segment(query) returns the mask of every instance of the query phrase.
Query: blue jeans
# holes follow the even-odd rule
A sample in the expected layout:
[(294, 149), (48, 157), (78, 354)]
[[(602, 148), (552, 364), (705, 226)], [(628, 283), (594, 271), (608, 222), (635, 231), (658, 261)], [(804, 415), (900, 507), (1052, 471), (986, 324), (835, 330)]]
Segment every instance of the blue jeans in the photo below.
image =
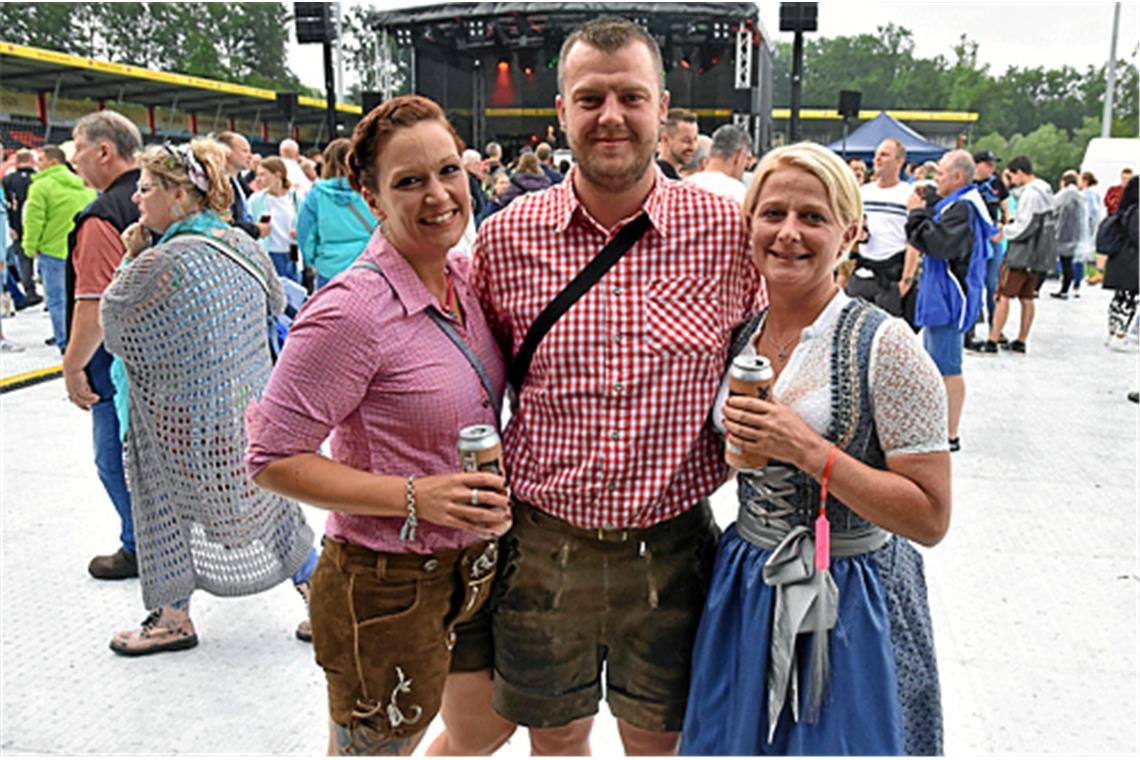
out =
[(961, 376), (962, 372), (962, 364), (964, 341), (964, 334), (954, 326), (925, 326), (922, 332), (924, 348), (933, 360), (943, 377)]
[(67, 337), (66, 310), (66, 286), (65, 281), (67, 261), (40, 253), (36, 257), (43, 280), (45, 295), (51, 319), (53, 334), (57, 346), (62, 353), (66, 347)]
[(995, 297), (998, 286), (998, 277), (1000, 266), (1004, 258), (1002, 251), (1001, 244), (987, 241), (990, 247), (991, 256), (987, 260), (985, 287), (985, 300), (987, 321), (992, 327), (995, 307)]
[(12, 299), (15, 308), (20, 309), (28, 299), (21, 288), (21, 283), (18, 277), (18, 271), (14, 265), (8, 265), (5, 269), (5, 288)]
[(115, 389), (110, 376), (111, 356), (101, 344), (86, 368), (87, 378), (93, 392), (100, 396), (100, 401), (92, 405), (93, 440), (96, 466), (100, 479), (120, 518), (121, 524), (120, 540), (123, 547), (132, 554), (136, 553), (135, 539), (130, 496), (125, 479), (120, 427), (114, 401)]
[(300, 282), (300, 279), (297, 268), (297, 263), (291, 260), (288, 253), (281, 253), (271, 252), (270, 256), (275, 269), (278, 274), (288, 278), (296, 282)]

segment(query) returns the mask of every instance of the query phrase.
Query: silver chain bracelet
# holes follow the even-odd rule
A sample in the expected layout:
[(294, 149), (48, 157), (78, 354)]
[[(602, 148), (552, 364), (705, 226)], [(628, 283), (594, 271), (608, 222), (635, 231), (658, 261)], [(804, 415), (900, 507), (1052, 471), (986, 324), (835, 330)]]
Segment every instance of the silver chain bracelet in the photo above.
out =
[(399, 539), (401, 543), (415, 540), (415, 535), (418, 522), (416, 514), (415, 491), (415, 475), (411, 475), (407, 477), (406, 490), (406, 499), (407, 517), (399, 533)]

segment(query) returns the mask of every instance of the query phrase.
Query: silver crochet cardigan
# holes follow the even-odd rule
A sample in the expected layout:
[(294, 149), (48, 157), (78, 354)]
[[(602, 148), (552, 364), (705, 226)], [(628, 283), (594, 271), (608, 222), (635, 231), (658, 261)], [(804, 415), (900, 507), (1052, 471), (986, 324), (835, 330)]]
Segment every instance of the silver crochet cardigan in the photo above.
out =
[[(313, 535), (298, 504), (257, 487), (247, 476), (243, 458), (246, 442), (242, 416), (249, 402), (264, 390), (272, 366), (267, 341), (267, 292), (248, 271), (209, 245), (176, 237), (143, 252), (118, 274), (102, 299), (102, 317), (107, 348), (123, 360), (129, 381), (129, 432), (125, 449), (144, 602), (148, 610), (173, 603), (199, 588), (220, 596), (242, 596), (264, 590), (291, 576), (301, 565), (313, 543)], [(284, 295), (269, 258), (245, 233), (228, 228), (210, 233), (253, 261), (265, 275), (270, 306), (275, 314), (284, 308)]]

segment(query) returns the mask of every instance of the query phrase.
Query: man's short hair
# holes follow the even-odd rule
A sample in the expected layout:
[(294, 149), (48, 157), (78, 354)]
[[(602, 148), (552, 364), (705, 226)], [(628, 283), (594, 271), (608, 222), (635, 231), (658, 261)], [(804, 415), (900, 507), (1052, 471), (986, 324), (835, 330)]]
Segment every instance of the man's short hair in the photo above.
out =
[(710, 154), (715, 157), (727, 159), (733, 157), (740, 149), (749, 147), (748, 136), (744, 131), (731, 124), (725, 124), (715, 130), (712, 135), (712, 142)]
[(1060, 180), (1061, 186), (1074, 186), (1078, 184), (1079, 176), (1075, 170), (1067, 170), (1062, 175)]
[(900, 161), (905, 160), (907, 152), (904, 144), (899, 139), (892, 137), (887, 137), (883, 141), (894, 145), (896, 156)]
[(136, 156), (142, 149), (142, 138), (138, 127), (123, 115), (113, 110), (103, 110), (83, 116), (76, 124), (73, 130), (74, 136), (82, 136), (85, 141), (92, 144), (104, 141), (111, 143), (120, 158), (127, 161), (134, 161)]
[(535, 149), (535, 155), (540, 161), (544, 162), (550, 159), (553, 151), (550, 145), (542, 141)]
[(687, 123), (698, 124), (698, 118), (696, 114), (684, 108), (672, 108), (667, 111), (665, 126), (671, 136), (676, 134), (678, 125), (682, 123)]
[(35, 163), (35, 154), (33, 150), (26, 148), (20, 148), (15, 153), (15, 161), (17, 165), (25, 165)]
[(43, 145), (40, 150), (43, 156), (58, 164), (62, 164), (67, 162), (66, 154), (64, 152), (59, 146), (53, 145)]
[(461, 163), (465, 166), (471, 164), (481, 164), (482, 158), (478, 151), (470, 148), (463, 151), (461, 158)]
[(1029, 175), (1033, 175), (1033, 168), (1031, 160), (1027, 155), (1019, 155), (1010, 160), (1006, 168), (1012, 173), (1022, 172)]
[(1089, 187), (1095, 186), (1098, 182), (1096, 176), (1090, 171), (1083, 171), (1080, 176)]
[(696, 147), (688, 164), (682, 167), (682, 171), (695, 172), (700, 170), (702, 164), (708, 159), (712, 141), (711, 137), (702, 134), (698, 134)]
[(227, 130), (221, 132), (216, 136), (216, 140), (224, 145), (228, 148), (232, 149), (239, 138), (242, 139), (245, 137), (236, 132)]
[(498, 143), (493, 141), (486, 144), (485, 153), (489, 158), (496, 157), (502, 158), (502, 146)]
[(300, 155), (300, 146), (296, 141), (290, 138), (284, 138), (279, 144), (279, 155), (283, 158), (291, 158)]
[(603, 16), (586, 22), (573, 30), (564, 42), (560, 50), (557, 75), (559, 92), (564, 93), (565, 62), (574, 45), (582, 41), (608, 54), (614, 53), (633, 42), (643, 42), (650, 52), (654, 69), (659, 73), (659, 91), (663, 92), (665, 88), (664, 66), (660, 50), (654, 38), (642, 27), (626, 19), (612, 16)]
[(962, 172), (965, 185), (973, 182), (976, 171), (976, 165), (970, 153), (964, 150), (954, 150), (947, 155), (950, 159), (949, 168), (952, 171)]

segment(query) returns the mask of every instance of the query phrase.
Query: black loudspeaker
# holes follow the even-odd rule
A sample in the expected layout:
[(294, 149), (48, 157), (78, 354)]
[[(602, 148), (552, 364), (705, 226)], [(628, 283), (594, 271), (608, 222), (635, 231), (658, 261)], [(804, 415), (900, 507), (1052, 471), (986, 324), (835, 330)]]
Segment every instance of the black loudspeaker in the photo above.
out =
[(383, 101), (383, 97), (381, 93), (376, 91), (362, 91), (361, 96), (363, 114), (367, 114), (380, 105)]
[(841, 90), (839, 94), (838, 113), (845, 118), (853, 118), (858, 116), (861, 106), (861, 97), (862, 93), (858, 91)]
[(277, 105), (282, 115), (287, 122), (293, 122), (296, 116), (298, 101), (298, 94), (294, 92), (277, 92)]
[(814, 32), (818, 30), (818, 2), (781, 2), (779, 16), (779, 31), (784, 32)]
[(326, 2), (294, 2), (294, 15), (297, 41), (299, 44), (320, 43), (333, 38), (332, 29), (330, 4)]

